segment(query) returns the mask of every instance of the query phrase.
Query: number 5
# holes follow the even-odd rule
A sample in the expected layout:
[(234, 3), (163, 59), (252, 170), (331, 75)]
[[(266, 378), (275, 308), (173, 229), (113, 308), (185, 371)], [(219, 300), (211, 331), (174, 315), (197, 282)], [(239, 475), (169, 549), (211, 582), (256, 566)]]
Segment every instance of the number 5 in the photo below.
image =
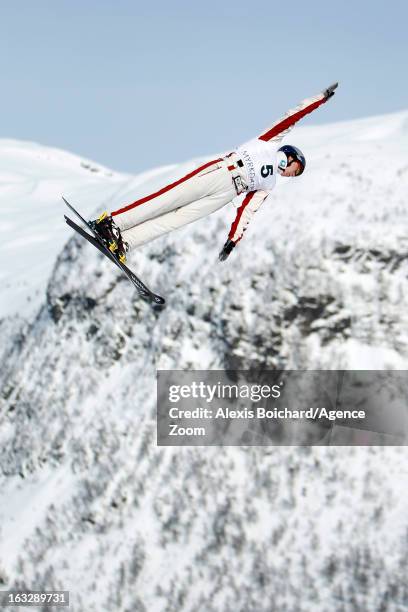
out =
[(273, 165), (263, 165), (261, 169), (261, 174), (264, 179), (270, 175), (273, 175)]

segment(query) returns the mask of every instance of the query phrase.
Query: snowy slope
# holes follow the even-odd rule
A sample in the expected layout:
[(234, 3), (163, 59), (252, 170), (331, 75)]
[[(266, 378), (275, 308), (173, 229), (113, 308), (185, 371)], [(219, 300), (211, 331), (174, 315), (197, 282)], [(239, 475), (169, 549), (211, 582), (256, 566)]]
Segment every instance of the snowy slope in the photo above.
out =
[[(61, 207), (52, 190), (63, 192), (89, 214), (100, 205), (102, 191), (106, 209), (131, 200), (186, 172), (196, 161), (134, 177), (91, 175), (71, 156), (70, 185), (49, 188), (50, 228), (67, 240), (58, 250), (50, 241), (35, 308), (23, 309), (25, 321), (5, 316), (0, 324), (2, 365), (0, 378), (0, 589), (14, 586), (70, 588), (73, 611), (284, 612), (360, 610), (400, 612), (408, 608), (406, 540), (408, 475), (404, 448), (157, 448), (155, 428), (156, 369), (160, 368), (323, 368), (408, 367), (406, 290), (407, 264), (408, 114), (404, 113), (294, 131), (291, 141), (307, 151), (308, 172), (266, 200), (244, 239), (224, 265), (216, 261), (235, 211), (233, 205), (175, 234), (145, 246), (131, 257), (136, 271), (168, 299), (169, 307), (159, 315), (136, 299), (130, 284), (92, 248), (61, 226)], [(30, 213), (31, 200), (9, 182), (9, 198), (17, 203), (22, 217)], [(46, 184), (58, 164), (52, 155), (48, 171), (35, 166), (36, 184)], [(23, 304), (18, 286), (9, 285), (9, 298)]]
[(67, 236), (61, 217), (62, 210), (61, 193), (67, 188), (84, 194), (85, 207), (88, 212), (107, 197), (111, 196), (125, 178), (97, 165), (67, 153), (35, 144), (8, 140), (0, 140), (0, 203), (2, 215), (0, 234), (0, 256), (2, 263), (0, 277), (2, 289), (0, 305), (0, 316), (17, 312), (22, 315), (35, 312), (42, 300), (46, 283), (58, 254)]
[(1, 260), (0, 279), (2, 290), (0, 302), (0, 317), (17, 313), (22, 316), (32, 315), (44, 299), (44, 291), (56, 258), (71, 234), (63, 221), (64, 209), (61, 198), (61, 194), (68, 194), (75, 201), (80, 201), (82, 213), (86, 216), (104, 210), (127, 185), (142, 185), (162, 175), (166, 176), (167, 169), (158, 169), (140, 174), (137, 178), (111, 171), (91, 161), (66, 152), (32, 143), (9, 140), (0, 140), (0, 207), (2, 214), (2, 222), (0, 228), (0, 256)]

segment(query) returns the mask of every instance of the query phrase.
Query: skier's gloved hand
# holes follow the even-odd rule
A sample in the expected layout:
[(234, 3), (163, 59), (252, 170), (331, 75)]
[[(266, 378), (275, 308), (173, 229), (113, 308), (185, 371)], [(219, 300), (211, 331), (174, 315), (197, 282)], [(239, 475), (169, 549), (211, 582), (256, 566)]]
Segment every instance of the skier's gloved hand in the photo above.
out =
[(338, 86), (338, 81), (330, 86), (325, 90), (324, 89), (324, 94), (326, 98), (327, 99), (328, 99), (333, 96), (335, 92), (334, 91)]
[(225, 261), (228, 257), (235, 246), (235, 243), (229, 239), (228, 239), (224, 245), (223, 248), (219, 254), (219, 260), (221, 261)]

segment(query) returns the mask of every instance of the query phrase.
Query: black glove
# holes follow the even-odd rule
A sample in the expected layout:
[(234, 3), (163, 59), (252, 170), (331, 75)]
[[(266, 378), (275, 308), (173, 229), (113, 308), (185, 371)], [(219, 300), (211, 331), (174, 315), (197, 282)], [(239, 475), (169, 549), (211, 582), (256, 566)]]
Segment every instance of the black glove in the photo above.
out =
[(334, 95), (334, 91), (338, 86), (338, 81), (327, 88), (324, 92), (326, 99), (328, 99)]
[(219, 260), (221, 261), (225, 261), (228, 257), (235, 246), (234, 242), (228, 239), (224, 245), (223, 248), (219, 254)]

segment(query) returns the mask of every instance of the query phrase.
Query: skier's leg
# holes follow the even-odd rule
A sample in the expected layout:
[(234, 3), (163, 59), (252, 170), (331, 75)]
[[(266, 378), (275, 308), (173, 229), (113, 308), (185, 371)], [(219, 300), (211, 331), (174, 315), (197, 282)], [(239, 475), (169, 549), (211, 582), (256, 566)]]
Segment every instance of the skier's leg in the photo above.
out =
[(161, 215), (184, 206), (194, 201), (220, 190), (225, 190), (231, 181), (227, 168), (227, 162), (221, 158), (206, 163), (183, 177), (153, 193), (143, 197), (138, 200), (111, 213), (113, 220), (121, 231), (129, 229), (147, 220)]
[(128, 244), (130, 249), (134, 248), (151, 241), (161, 236), (212, 213), (219, 209), (231, 201), (236, 195), (235, 189), (231, 181), (231, 186), (224, 191), (202, 198), (182, 207), (146, 221), (131, 229), (122, 232), (123, 238)]
[[(178, 181), (161, 189), (160, 191), (145, 197), (129, 206), (114, 212), (108, 216), (108, 221), (116, 231), (119, 254), (125, 259), (125, 251), (131, 248), (150, 241), (157, 237), (211, 213), (223, 206), (234, 198), (244, 187), (246, 180), (245, 171), (234, 152), (225, 158), (209, 162)], [(155, 219), (160, 219), (155, 223), (149, 223)], [(169, 213), (178, 212), (174, 216)]]

